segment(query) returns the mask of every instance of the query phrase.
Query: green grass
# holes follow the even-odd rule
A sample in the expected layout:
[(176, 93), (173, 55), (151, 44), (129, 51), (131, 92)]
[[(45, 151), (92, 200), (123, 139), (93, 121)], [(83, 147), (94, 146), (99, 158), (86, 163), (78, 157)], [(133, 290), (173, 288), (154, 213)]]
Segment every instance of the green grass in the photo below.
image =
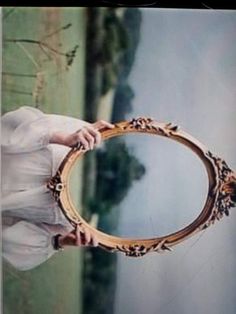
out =
[(37, 314), (46, 313), (80, 313), (81, 309), (81, 296), (79, 295), (81, 292), (81, 273), (82, 269), (81, 260), (81, 255), (71, 249), (71, 250), (58, 253), (57, 256), (52, 257), (49, 261), (30, 271), (23, 272), (17, 271), (9, 266), (10, 265), (3, 264), (3, 305), (4, 313), (33, 313)]
[[(17, 44), (3, 41), (2, 113), (18, 108), (23, 105), (29, 105), (36, 106), (48, 113), (54, 113), (83, 118), (85, 81), (84, 76), (86, 8), (73, 9), (19, 8), (4, 8), (3, 13), (3, 38), (20, 39), (18, 38), (39, 40), (46, 35), (67, 24), (72, 23), (71, 27), (51, 37), (48, 43), (61, 51), (68, 51), (79, 43), (79, 48), (71, 68), (65, 70), (65, 60), (64, 56), (58, 56), (48, 61), (46, 56), (38, 46), (30, 44)], [(49, 261), (30, 271), (20, 272), (3, 263), (3, 309), (5, 314), (21, 313), (39, 314), (66, 313), (71, 314), (82, 312), (82, 263), (83, 249), (69, 249), (53, 256)], [(79, 209), (81, 202), (81, 188), (80, 179), (82, 175), (82, 164), (79, 170), (78, 178), (73, 178), (74, 195), (77, 195), (77, 202)], [(29, 76), (18, 76), (18, 74), (33, 75)], [(7, 15), (9, 9), (13, 11)]]

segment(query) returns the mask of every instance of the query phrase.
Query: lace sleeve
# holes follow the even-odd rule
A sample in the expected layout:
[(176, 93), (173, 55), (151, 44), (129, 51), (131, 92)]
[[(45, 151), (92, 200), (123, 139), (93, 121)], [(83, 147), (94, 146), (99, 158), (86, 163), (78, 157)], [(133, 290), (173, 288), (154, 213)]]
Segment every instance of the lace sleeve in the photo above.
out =
[(42, 148), (48, 145), (50, 137), (50, 131), (49, 122), (47, 116), (39, 110), (32, 107), (28, 107), (24, 106), (17, 110), (4, 114), (1, 119), (1, 140), (2, 152), (6, 154), (22, 153), (34, 151)]

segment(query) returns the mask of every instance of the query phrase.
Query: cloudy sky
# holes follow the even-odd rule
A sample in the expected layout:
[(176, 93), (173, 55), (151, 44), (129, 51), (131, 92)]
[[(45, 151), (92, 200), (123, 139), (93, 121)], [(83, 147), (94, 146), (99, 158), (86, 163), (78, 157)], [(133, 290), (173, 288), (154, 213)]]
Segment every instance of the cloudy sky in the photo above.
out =
[[(141, 33), (141, 41), (138, 49), (134, 67), (129, 81), (135, 91), (134, 110), (131, 116), (151, 116), (157, 120), (176, 123), (203, 143), (214, 153), (225, 159), (232, 169), (236, 169), (235, 127), (236, 109), (236, 17), (235, 11), (195, 10), (161, 10), (148, 8), (142, 10), (143, 18)], [(232, 208), (231, 215), (202, 233), (174, 248), (173, 252), (162, 255), (151, 254), (139, 259), (128, 258), (119, 254), (118, 265), (118, 279), (116, 292), (115, 314), (138, 313), (157, 314), (198, 314), (202, 313), (223, 314), (234, 314), (236, 306), (235, 296), (236, 286), (236, 254), (233, 246), (236, 235), (236, 213)], [(119, 234), (131, 236), (150, 236), (168, 233), (182, 227), (195, 218), (204, 203), (207, 191), (207, 177), (203, 166), (195, 155), (179, 144), (163, 139), (136, 135), (127, 139), (148, 170), (143, 181), (135, 184), (122, 206)]]

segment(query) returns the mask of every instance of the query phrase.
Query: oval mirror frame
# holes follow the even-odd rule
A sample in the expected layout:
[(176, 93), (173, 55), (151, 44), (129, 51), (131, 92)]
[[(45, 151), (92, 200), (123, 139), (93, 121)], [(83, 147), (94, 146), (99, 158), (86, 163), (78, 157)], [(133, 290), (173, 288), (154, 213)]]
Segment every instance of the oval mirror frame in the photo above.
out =
[(156, 252), (161, 253), (166, 251), (170, 251), (173, 246), (185, 240), (213, 224), (216, 220), (220, 220), (225, 215), (229, 216), (229, 209), (236, 205), (235, 194), (236, 196), (236, 175), (228, 166), (225, 161), (211, 153), (205, 146), (189, 134), (181, 130), (178, 126), (171, 123), (161, 123), (151, 118), (141, 117), (126, 121), (116, 123), (114, 129), (105, 129), (101, 130), (102, 138), (104, 140), (129, 133), (143, 133), (162, 136), (176, 141), (186, 146), (194, 152), (202, 161), (206, 169), (209, 183), (207, 197), (204, 206), (199, 215), (194, 221), (182, 229), (168, 235), (149, 239), (135, 239), (118, 237), (104, 233), (89, 225), (80, 215), (76, 209), (72, 201), (69, 189), (69, 177), (75, 163), (85, 152), (83, 147), (72, 148), (61, 164), (55, 176), (49, 181), (47, 185), (56, 201), (68, 220), (73, 226), (77, 225), (82, 226), (97, 238), (100, 247), (114, 253), (118, 251), (125, 253), (126, 256), (138, 257), (150, 252)]

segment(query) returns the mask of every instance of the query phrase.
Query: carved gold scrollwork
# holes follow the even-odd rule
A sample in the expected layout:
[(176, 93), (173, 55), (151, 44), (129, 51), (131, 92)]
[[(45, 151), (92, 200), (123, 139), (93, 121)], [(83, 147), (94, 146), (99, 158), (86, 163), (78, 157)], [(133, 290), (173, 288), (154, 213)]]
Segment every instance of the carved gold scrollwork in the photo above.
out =
[(134, 132), (139, 133), (147, 133), (167, 137), (183, 144), (195, 152), (205, 165), (208, 175), (209, 184), (208, 191), (208, 195), (204, 206), (199, 215), (191, 224), (176, 232), (162, 237), (150, 239), (126, 239), (109, 235), (102, 232), (92, 227), (80, 216), (71, 199), (68, 186), (69, 176), (74, 164), (84, 153), (82, 147), (74, 148), (70, 151), (61, 164), (55, 176), (49, 181), (47, 185), (55, 199), (69, 221), (74, 225), (79, 224), (88, 229), (88, 231), (96, 236), (99, 242), (100, 247), (111, 252), (115, 252), (119, 251), (128, 256), (135, 257), (139, 257), (151, 252), (156, 252), (160, 253), (170, 251), (173, 246), (181, 242), (200, 231), (205, 229), (216, 221), (221, 219), (224, 215), (228, 216), (231, 208), (236, 206), (236, 178), (235, 174), (228, 166), (225, 161), (213, 154), (198, 141), (186, 132), (181, 131), (177, 125), (170, 123), (161, 123), (151, 118), (140, 117), (129, 121), (120, 122), (116, 124), (114, 129), (105, 129), (101, 131), (103, 140), (116, 136)]

